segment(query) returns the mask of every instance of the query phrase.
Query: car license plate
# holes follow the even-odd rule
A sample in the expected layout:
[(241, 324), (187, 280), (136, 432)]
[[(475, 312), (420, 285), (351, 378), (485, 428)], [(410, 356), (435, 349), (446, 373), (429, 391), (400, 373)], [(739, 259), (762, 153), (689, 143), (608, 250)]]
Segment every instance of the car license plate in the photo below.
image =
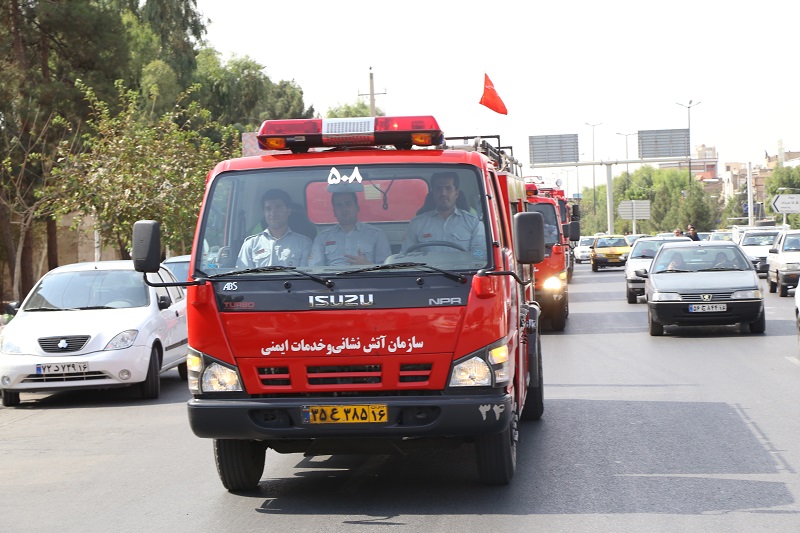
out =
[(693, 304), (689, 306), (689, 312), (697, 313), (700, 312), (723, 312), (727, 311), (727, 304)]
[(64, 363), (38, 364), (36, 366), (36, 374), (40, 375), (61, 374), (66, 373), (85, 372), (89, 371), (87, 362), (68, 362)]
[(388, 410), (386, 404), (366, 404), (364, 405), (309, 406), (302, 406), (302, 420), (304, 424), (332, 424), (355, 423), (384, 423), (388, 421)]

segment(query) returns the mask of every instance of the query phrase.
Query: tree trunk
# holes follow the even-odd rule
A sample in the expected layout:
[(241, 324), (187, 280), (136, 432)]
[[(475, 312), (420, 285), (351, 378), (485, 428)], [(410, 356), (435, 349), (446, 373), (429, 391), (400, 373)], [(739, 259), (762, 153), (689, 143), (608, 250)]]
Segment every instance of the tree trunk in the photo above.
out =
[(22, 248), (20, 279), (21, 284), (20, 301), (25, 297), (32, 288), (34, 284), (34, 268), (33, 253), (34, 243), (32, 225), (27, 227), (25, 239)]
[(57, 233), (58, 227), (55, 219), (51, 217), (47, 219), (47, 249), (48, 271), (53, 269), (59, 266), (58, 261), (58, 250)]

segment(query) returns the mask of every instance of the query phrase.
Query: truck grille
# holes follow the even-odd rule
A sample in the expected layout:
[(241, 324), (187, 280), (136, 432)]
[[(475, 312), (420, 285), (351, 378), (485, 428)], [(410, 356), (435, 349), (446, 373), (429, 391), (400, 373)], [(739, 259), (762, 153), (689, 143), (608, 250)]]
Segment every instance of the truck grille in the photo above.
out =
[[(436, 388), (442, 387), (449, 371), (451, 360), (450, 356), (435, 356), (426, 361), (421, 361), (419, 357), (412, 361), (404, 362), (401, 357), (383, 357), (378, 361), (372, 360), (367, 364), (351, 360), (344, 364), (332, 364), (331, 359), (294, 360), (266, 361), (262, 359), (240, 360), (240, 367), (246, 368), (251, 361), (253, 365), (245, 375), (256, 375), (259, 393), (277, 393), (347, 391), (370, 391)], [(432, 361), (438, 357), (442, 361)]]

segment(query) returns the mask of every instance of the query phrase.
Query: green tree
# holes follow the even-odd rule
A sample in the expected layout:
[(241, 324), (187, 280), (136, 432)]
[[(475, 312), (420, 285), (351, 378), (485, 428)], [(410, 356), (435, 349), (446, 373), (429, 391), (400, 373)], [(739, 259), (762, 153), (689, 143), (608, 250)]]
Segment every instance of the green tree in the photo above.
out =
[[(368, 103), (362, 98), (358, 98), (354, 103), (349, 103), (341, 104), (335, 107), (329, 108), (326, 114), (327, 118), (370, 117), (370, 108)], [(377, 116), (385, 116), (385, 112), (379, 108), (376, 107), (375, 114)]]
[[(121, 257), (130, 258), (132, 224), (138, 219), (153, 219), (162, 222), (162, 243), (178, 253), (189, 253), (207, 173), (220, 160), (228, 158), (239, 151), (237, 131), (209, 120), (210, 114), (196, 103), (183, 105), (180, 101), (175, 110), (165, 114), (154, 122), (148, 121), (140, 106), (138, 93), (118, 83), (120, 110), (114, 115), (107, 103), (99, 99), (90, 87), (79, 84), (91, 106), (92, 115), (87, 125), (91, 131), (84, 136), (84, 151), (76, 156), (65, 150), (63, 163), (54, 173), (59, 178), (51, 185), (58, 198), (57, 207), (60, 213), (76, 213), (75, 226), (84, 218), (92, 216), (103, 241), (115, 246)], [(216, 129), (216, 136), (223, 139), (223, 143), (211, 142), (208, 133)]]

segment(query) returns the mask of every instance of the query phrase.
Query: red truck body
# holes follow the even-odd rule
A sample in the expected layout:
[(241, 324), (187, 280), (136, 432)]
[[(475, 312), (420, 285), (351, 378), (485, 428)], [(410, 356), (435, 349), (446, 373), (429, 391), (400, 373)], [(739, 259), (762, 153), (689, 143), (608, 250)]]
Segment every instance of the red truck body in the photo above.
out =
[[(220, 478), (228, 490), (253, 489), (261, 478), (266, 449), (308, 455), (356, 452), (385, 453), (415, 446), (474, 442), (480, 479), (489, 484), (506, 484), (514, 474), (518, 420), (542, 417), (543, 391), (537, 305), (525, 297), (532, 266), (545, 255), (542, 218), (525, 212), (523, 178), (509, 173), (479, 144), (472, 150), (445, 148), (433, 117), (266, 121), (258, 134), (261, 146), (292, 151), (220, 162), (209, 174), (196, 235), (188, 296), (190, 424), (196, 435), (212, 439)], [(290, 243), (312, 243), (310, 256), (296, 264), (242, 265), (243, 249), (273, 228), (262, 230), (261, 194), (278, 187), (291, 197)], [(360, 230), (385, 235), (391, 254), (363, 264), (324, 264), (322, 257), (333, 256), (343, 224), (330, 204), (335, 193), (351, 194), (358, 204)], [(141, 271), (150, 267), (157, 239), (157, 224), (140, 222), (134, 233), (134, 258)], [(443, 241), (432, 237), (445, 203), (436, 192), (456, 174), (456, 207), (444, 223)], [(423, 227), (418, 244), (409, 247), (410, 220)], [(368, 245), (359, 238), (357, 258), (366, 258)], [(295, 257), (286, 244), (281, 257)], [(427, 148), (409, 150), (414, 142)]]

